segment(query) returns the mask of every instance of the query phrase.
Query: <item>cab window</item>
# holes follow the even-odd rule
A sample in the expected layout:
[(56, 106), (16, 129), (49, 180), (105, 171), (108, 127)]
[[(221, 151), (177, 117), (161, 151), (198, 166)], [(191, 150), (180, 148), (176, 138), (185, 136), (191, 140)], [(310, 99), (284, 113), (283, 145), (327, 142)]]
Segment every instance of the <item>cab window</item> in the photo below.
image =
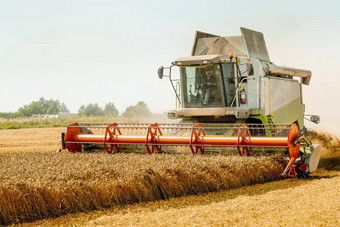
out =
[(213, 66), (195, 66), (181, 67), (182, 95), (184, 107), (191, 107), (212, 106), (210, 107), (224, 106), (224, 100), (222, 92), (222, 87), (219, 65), (215, 65)]

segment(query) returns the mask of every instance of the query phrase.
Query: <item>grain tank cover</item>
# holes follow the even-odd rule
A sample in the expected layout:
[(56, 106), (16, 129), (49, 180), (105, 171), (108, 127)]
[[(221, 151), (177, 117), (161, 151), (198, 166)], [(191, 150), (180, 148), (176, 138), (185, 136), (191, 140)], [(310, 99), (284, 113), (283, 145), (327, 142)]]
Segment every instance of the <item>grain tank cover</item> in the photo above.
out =
[(263, 34), (260, 32), (255, 31), (241, 27), (240, 29), (244, 40), (248, 55), (249, 58), (256, 58), (260, 60), (270, 62), (270, 60), (266, 45)]
[(266, 61), (270, 61), (264, 38), (262, 33), (241, 27), (242, 36), (234, 36), (222, 37), (204, 32), (196, 31), (195, 39), (192, 51), (192, 56), (203, 55), (228, 55), (232, 52), (234, 56), (241, 57), (245, 57), (256, 58), (260, 60)]
[(243, 37), (241, 36), (222, 37), (202, 32), (196, 31), (195, 39), (193, 48), (192, 52), (192, 56), (205, 55), (227, 55), (231, 52), (236, 56), (242, 56), (246, 57), (247, 56), (246, 52), (246, 48), (244, 44)]

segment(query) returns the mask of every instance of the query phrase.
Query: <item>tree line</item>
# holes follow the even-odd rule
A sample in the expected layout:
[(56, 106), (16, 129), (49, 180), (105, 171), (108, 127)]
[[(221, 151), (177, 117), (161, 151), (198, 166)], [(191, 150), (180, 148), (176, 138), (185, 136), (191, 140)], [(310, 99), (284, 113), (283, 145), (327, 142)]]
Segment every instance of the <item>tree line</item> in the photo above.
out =
[[(93, 104), (91, 103), (87, 105), (82, 105), (79, 109), (78, 113), (82, 116), (102, 116), (115, 117), (119, 116), (119, 112), (118, 110), (112, 102), (110, 102), (106, 104), (104, 108), (102, 108), (96, 103)], [(141, 117), (141, 116), (146, 117), (150, 116), (151, 112), (150, 113), (149, 109), (146, 104), (142, 100), (135, 105), (130, 106), (126, 108), (126, 109), (121, 115), (121, 116), (130, 118)]]
[[(61, 101), (51, 99), (47, 100), (42, 97), (38, 101), (34, 101), (29, 104), (23, 106), (19, 108), (17, 112), (11, 113), (0, 113), (0, 117), (5, 118), (9, 118), (30, 117), (36, 114), (43, 115), (56, 115), (60, 113), (71, 113), (65, 104), (60, 102)], [(96, 103), (91, 103), (87, 105), (83, 105), (79, 108), (78, 113), (81, 116), (97, 116), (116, 117), (120, 115), (119, 111), (112, 102), (108, 102), (103, 108)], [(146, 117), (150, 116), (151, 112), (147, 106), (142, 100), (135, 105), (127, 107), (125, 111), (120, 116), (131, 118), (139, 117), (141, 116)]]

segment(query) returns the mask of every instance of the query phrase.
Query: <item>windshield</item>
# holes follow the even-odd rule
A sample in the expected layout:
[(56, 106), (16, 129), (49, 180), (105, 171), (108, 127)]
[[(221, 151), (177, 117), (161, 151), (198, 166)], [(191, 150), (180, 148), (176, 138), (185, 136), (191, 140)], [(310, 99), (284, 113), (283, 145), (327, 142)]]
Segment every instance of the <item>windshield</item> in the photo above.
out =
[(212, 106), (210, 107), (224, 106), (224, 101), (222, 93), (221, 79), (220, 72), (218, 65), (211, 66), (195, 66), (181, 67), (181, 75), (182, 87), (183, 101), (184, 107), (191, 107)]

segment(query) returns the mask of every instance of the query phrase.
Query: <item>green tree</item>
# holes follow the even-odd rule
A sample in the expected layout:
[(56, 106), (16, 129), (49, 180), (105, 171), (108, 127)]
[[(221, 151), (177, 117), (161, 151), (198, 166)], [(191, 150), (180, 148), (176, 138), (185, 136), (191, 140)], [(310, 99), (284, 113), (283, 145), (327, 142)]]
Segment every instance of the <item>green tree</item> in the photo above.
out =
[(117, 117), (119, 115), (119, 111), (118, 110), (112, 102), (106, 104), (104, 109), (103, 112), (104, 115), (110, 117)]
[(49, 103), (50, 105), (49, 101), (52, 101), (53, 102), (52, 98), (51, 100), (46, 100), (45, 98), (41, 97), (38, 102), (38, 103), (40, 106), (42, 114), (47, 114), (47, 110), (49, 107)]
[(104, 115), (103, 109), (96, 103), (94, 104), (91, 103), (86, 106), (82, 105), (79, 109), (79, 112), (78, 110), (79, 115), (88, 116), (100, 116)]
[(11, 112), (9, 113), (0, 113), (0, 118), (12, 119), (15, 118), (23, 117), (23, 115), (21, 113), (17, 112)]
[(57, 114), (59, 111), (60, 106), (61, 108), (60, 102), (58, 100), (54, 101), (55, 100), (50, 100), (46, 102), (46, 106), (47, 108), (46, 113), (49, 114)]
[(29, 104), (19, 108), (18, 111), (19, 114), (27, 117), (31, 116), (34, 114), (57, 114), (60, 112), (69, 112), (69, 111), (64, 103), (61, 103), (57, 100), (52, 100), (54, 99), (47, 100), (42, 97), (37, 101), (33, 101), (33, 102)]
[(136, 106), (131, 106), (127, 107), (125, 111), (122, 115), (124, 117), (132, 118), (145, 117), (149, 117), (151, 113), (148, 108), (146, 104), (142, 100), (135, 105)]
[(66, 106), (65, 103), (61, 103), (59, 110), (59, 112), (63, 112), (66, 113), (64, 112), (69, 113), (70, 112)]
[(85, 107), (86, 109), (85, 105), (84, 105), (80, 106), (80, 107), (78, 111), (78, 114), (82, 116), (86, 115), (85, 114)]
[(32, 116), (34, 114), (45, 114), (45, 112), (43, 108), (39, 102), (35, 101), (28, 105), (24, 105), (24, 106), (19, 108), (18, 112), (27, 117)]

